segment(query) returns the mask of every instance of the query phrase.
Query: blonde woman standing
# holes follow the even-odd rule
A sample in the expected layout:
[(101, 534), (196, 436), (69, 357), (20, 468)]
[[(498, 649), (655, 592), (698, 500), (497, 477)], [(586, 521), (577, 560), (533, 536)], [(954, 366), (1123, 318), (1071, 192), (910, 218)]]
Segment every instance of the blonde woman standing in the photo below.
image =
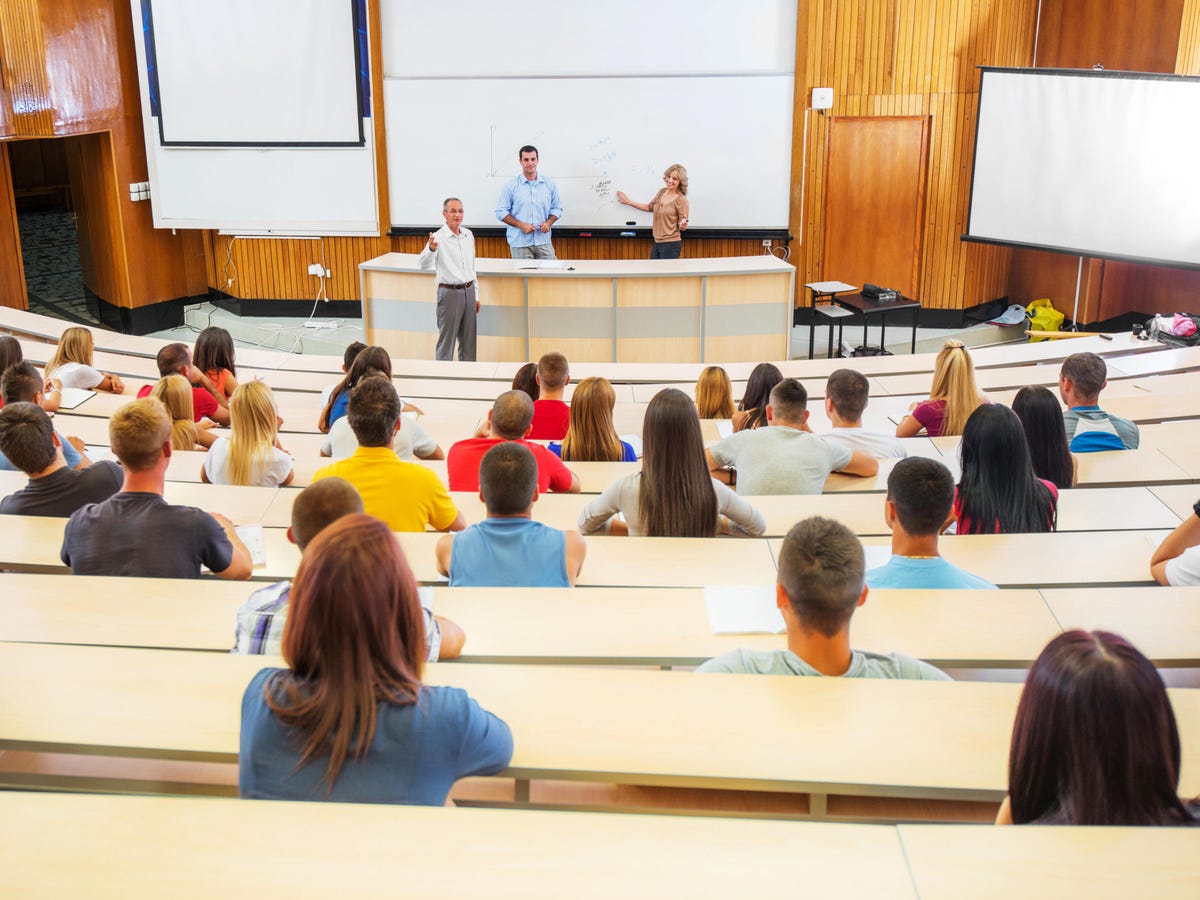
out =
[(636, 462), (637, 456), (632, 446), (619, 438), (612, 420), (616, 396), (609, 380), (598, 377), (589, 377), (578, 383), (570, 404), (568, 431), (562, 442), (551, 442), (547, 448), (566, 461), (613, 461)]
[(93, 367), (94, 344), (91, 332), (87, 328), (75, 326), (65, 329), (53, 354), (45, 365), (44, 376), (49, 381), (52, 377), (60, 383), (62, 388), (72, 388), (96, 390), (121, 394), (125, 391), (123, 383), (117, 375), (101, 372)]
[(682, 232), (687, 229), (690, 209), (687, 197), (688, 187), (688, 177), (686, 169), (681, 164), (673, 164), (664, 171), (663, 176), (665, 187), (659, 190), (650, 202), (643, 204), (632, 200), (622, 191), (617, 191), (616, 198), (621, 203), (653, 214), (652, 229), (654, 245), (649, 259), (680, 259)]
[(162, 377), (152, 388), (149, 396), (156, 398), (165, 406), (172, 421), (171, 441), (173, 450), (186, 452), (208, 449), (218, 438), (211, 430), (216, 424), (208, 420), (196, 424), (194, 419), (193, 390), (186, 378), (178, 374)]
[(218, 484), (270, 486), (283, 486), (291, 483), (295, 476), (292, 458), (278, 446), (277, 431), (281, 423), (270, 388), (262, 381), (251, 381), (242, 384), (235, 390), (230, 401), (231, 437), (218, 437), (206, 456), (201, 475), (203, 481)]
[(948, 340), (937, 356), (929, 400), (915, 402), (896, 428), (896, 437), (914, 437), (924, 430), (929, 437), (948, 435), (961, 435), (966, 422), (975, 409), (988, 402), (977, 388), (972, 360), (964, 345), (958, 340)]

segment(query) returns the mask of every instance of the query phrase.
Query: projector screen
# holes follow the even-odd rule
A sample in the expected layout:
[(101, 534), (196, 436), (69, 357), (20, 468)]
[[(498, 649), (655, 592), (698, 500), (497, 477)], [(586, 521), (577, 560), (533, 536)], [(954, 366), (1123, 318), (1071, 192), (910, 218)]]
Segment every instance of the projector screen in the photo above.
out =
[(1086, 70), (986, 69), (982, 70), (970, 210), (965, 240), (1022, 246), (1073, 254), (1200, 269), (1200, 114), (1200, 79), (1180, 76)]

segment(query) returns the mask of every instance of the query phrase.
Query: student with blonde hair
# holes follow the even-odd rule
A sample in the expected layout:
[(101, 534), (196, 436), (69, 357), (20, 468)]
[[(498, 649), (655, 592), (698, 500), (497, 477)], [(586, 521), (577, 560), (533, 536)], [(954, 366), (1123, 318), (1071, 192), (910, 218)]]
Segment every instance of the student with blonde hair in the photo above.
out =
[(896, 437), (912, 437), (924, 430), (929, 437), (948, 435), (961, 435), (966, 421), (978, 407), (988, 402), (976, 386), (973, 363), (965, 346), (958, 340), (947, 340), (937, 357), (929, 399), (915, 403), (896, 428)]
[(648, 203), (642, 203), (632, 200), (621, 190), (616, 195), (618, 202), (652, 214), (652, 234), (654, 241), (650, 259), (679, 260), (682, 246), (682, 232), (687, 229), (690, 212), (688, 197), (688, 175), (685, 167), (677, 163), (669, 166), (663, 173), (664, 188), (660, 189)]
[(613, 421), (616, 394), (609, 380), (598, 377), (589, 377), (578, 383), (570, 407), (568, 432), (561, 442), (551, 442), (547, 448), (565, 461), (637, 462), (637, 456), (632, 446), (618, 437)]
[(184, 451), (205, 450), (212, 446), (218, 437), (210, 430), (216, 423), (206, 420), (198, 424), (194, 420), (193, 391), (192, 386), (182, 375), (174, 374), (161, 378), (151, 389), (149, 396), (158, 399), (166, 408), (172, 420), (171, 441), (173, 450)]
[(48, 381), (53, 376), (63, 388), (92, 389), (120, 394), (124, 392), (124, 384), (118, 376), (100, 371), (93, 367), (94, 344), (91, 332), (87, 328), (75, 326), (64, 331), (54, 352), (45, 366), (44, 375)]
[(283, 486), (291, 483), (295, 476), (292, 458), (278, 446), (277, 433), (280, 421), (271, 389), (263, 381), (249, 381), (238, 386), (230, 401), (231, 437), (219, 437), (209, 449), (201, 473), (202, 480), (216, 484), (271, 486)]
[(724, 369), (718, 366), (709, 366), (702, 371), (697, 381), (694, 392), (697, 411), (699, 419), (732, 419), (736, 412), (730, 379)]

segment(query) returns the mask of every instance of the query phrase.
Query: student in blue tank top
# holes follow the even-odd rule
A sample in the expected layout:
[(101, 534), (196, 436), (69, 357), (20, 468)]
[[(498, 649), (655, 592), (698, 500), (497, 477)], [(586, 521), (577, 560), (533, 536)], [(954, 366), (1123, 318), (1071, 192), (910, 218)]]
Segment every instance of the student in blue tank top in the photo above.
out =
[(511, 732), (503, 721), (483, 709), (461, 689), (423, 684), (421, 678), (426, 653), (422, 615), (415, 579), (386, 523), (362, 514), (345, 515), (319, 533), (306, 548), (290, 593), (290, 615), (283, 635), (282, 654), (289, 668), (264, 668), (250, 683), (243, 696), (239, 761), (239, 795), (247, 798), (442, 805), (455, 781), (468, 776), (496, 774), (509, 764), (513, 748)]
[(586, 542), (576, 530), (562, 531), (532, 520), (532, 507), (538, 496), (538, 473), (536, 460), (529, 449), (517, 442), (506, 441), (496, 445), (483, 456), (480, 466), (480, 497), (487, 507), (488, 518), (460, 532), (440, 539), (436, 548), (438, 571), (449, 576), (451, 587), (476, 586), (566, 587), (574, 585), (586, 554)]

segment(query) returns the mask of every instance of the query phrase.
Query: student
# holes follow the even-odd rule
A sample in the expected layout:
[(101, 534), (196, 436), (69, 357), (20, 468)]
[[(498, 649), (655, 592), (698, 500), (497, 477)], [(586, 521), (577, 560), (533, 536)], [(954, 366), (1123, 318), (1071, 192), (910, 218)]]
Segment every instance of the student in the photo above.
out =
[(549, 443), (548, 449), (566, 461), (597, 461), (636, 462), (637, 456), (632, 446), (618, 437), (613, 421), (616, 396), (611, 384), (604, 378), (591, 377), (583, 380), (576, 387), (569, 409), (569, 427), (563, 441)]
[(109, 421), (110, 446), (125, 470), (121, 491), (103, 502), (84, 506), (72, 515), (66, 526), (60, 557), (74, 574), (172, 578), (200, 578), (202, 564), (222, 579), (248, 579), (252, 572), (252, 559), (228, 518), (190, 507), (168, 505), (163, 498), (165, 475), (172, 452), (170, 439), (171, 423), (164, 406), (153, 398), (142, 398), (116, 409)]
[[(411, 461), (415, 459), (440, 460), (445, 458), (445, 453), (436, 440), (415, 419), (402, 415), (399, 428), (392, 442), (392, 450), (400, 460)], [(343, 459), (353, 455), (359, 445), (347, 417), (342, 415), (331, 427), (320, 448), (320, 456)], [(363, 379), (374, 378), (389, 381), (382, 373), (368, 372)]]
[(102, 461), (79, 470), (69, 467), (63, 455), (63, 444), (55, 432), (49, 416), (33, 402), (6, 403), (0, 411), (0, 450), (9, 461), (29, 477), (28, 486), (0, 500), (0, 514), (68, 517), (84, 505), (105, 500), (120, 490), (123, 480), (121, 467), (110, 461)]
[(210, 430), (216, 426), (211, 420), (196, 422), (193, 409), (194, 395), (193, 388), (182, 375), (173, 374), (162, 378), (152, 387), (148, 395), (158, 400), (163, 404), (172, 420), (171, 442), (173, 450), (186, 451), (208, 450), (218, 437)]
[(93, 336), (88, 328), (73, 326), (64, 331), (56, 348), (45, 366), (44, 375), (46, 379), (55, 378), (60, 387), (97, 390), (120, 394), (124, 392), (123, 382), (117, 375), (101, 372), (93, 367)]
[(1200, 500), (1193, 505), (1193, 515), (1187, 516), (1160, 544), (1151, 557), (1150, 574), (1160, 584), (1166, 586), (1191, 586), (1200, 585)]
[(512, 390), (521, 390), (528, 394), (533, 401), (537, 401), (540, 397), (540, 389), (537, 379), (537, 363), (530, 362), (523, 365), (514, 376), (511, 386)]
[[(362, 500), (355, 488), (343, 479), (330, 477), (307, 487), (296, 496), (291, 513), (291, 523), (287, 531), (288, 540), (297, 545), (302, 555), (308, 545), (320, 532), (343, 516), (363, 512)], [(281, 581), (255, 591), (238, 610), (234, 653), (280, 655), (281, 641), (287, 618), (291, 581)], [(450, 620), (434, 616), (430, 610), (422, 606), (425, 641), (428, 661), (453, 659), (460, 655), (465, 639), (462, 629)]]
[(1124, 638), (1109, 632), (1073, 630), (1055, 637), (1044, 649), (1028, 673), (1015, 718), (1008, 761), (1008, 794), (996, 819), (997, 824), (1048, 824), (1098, 826), (1162, 826), (1198, 824), (1196, 803), (1186, 804), (1177, 796), (1182, 752), (1177, 724), (1164, 684), (1153, 664)]
[[(344, 352), (343, 361), (341, 368), (344, 375), (348, 372), (358, 354), (368, 346), (364, 342), (356, 341), (349, 344)], [(338, 382), (328, 385), (322, 389), (320, 403), (323, 409), (328, 402), (331, 394), (338, 386), (342, 382)], [(389, 372), (390, 370), (390, 356), (389, 358)]]
[(961, 434), (967, 419), (976, 408), (987, 402), (976, 386), (973, 364), (967, 349), (959, 340), (947, 340), (936, 359), (929, 400), (914, 403), (909, 413), (900, 421), (895, 433), (900, 438), (917, 436), (923, 429), (929, 437)]
[(860, 476), (874, 476), (878, 471), (878, 461), (864, 450), (852, 450), (833, 442), (827, 442), (806, 429), (808, 417), (806, 390), (796, 378), (788, 378), (781, 381), (771, 390), (765, 411), (769, 427), (735, 433), (704, 451), (713, 477), (736, 487), (738, 495), (820, 494), (831, 471)]
[(482, 459), (485, 453), (498, 443), (505, 441), (516, 441), (530, 449), (538, 463), (538, 488), (540, 493), (549, 492), (579, 493), (580, 487), (579, 478), (564, 465), (560, 458), (541, 445), (527, 441), (532, 428), (533, 402), (524, 391), (507, 391), (497, 398), (488, 414), (485, 429), (489, 436), (461, 440), (452, 445), (447, 455), (447, 471), (450, 490), (475, 492), (480, 489), (479, 472)]
[(885, 510), (885, 520), (892, 533), (892, 556), (887, 563), (866, 573), (867, 584), (872, 588), (915, 589), (994, 589), (996, 585), (955, 566), (940, 556), (938, 548), (939, 533), (954, 519), (952, 511), (955, 489), (952, 475), (947, 467), (933, 459), (913, 457), (899, 460), (889, 474)]
[(579, 516), (579, 530), (585, 534), (640, 535), (663, 537), (709, 537), (715, 534), (763, 535), (766, 527), (764, 515), (709, 473), (694, 403), (679, 390), (665, 389), (656, 394), (647, 406), (643, 427), (644, 454), (641, 471), (618, 479), (584, 507)]
[(1034, 473), (1027, 443), (1019, 421), (1011, 410), (999, 404), (987, 404), (975, 409), (963, 430), (961, 445), (961, 476), (953, 502), (958, 534), (1038, 533), (1055, 531), (1058, 491), (1053, 483), (1040, 479)]
[[(24, 361), (23, 352), (19, 341), (11, 335), (0, 335), (0, 377), (11, 367), (21, 365)], [(43, 396), (38, 403), (46, 412), (51, 414), (59, 410), (61, 395), (61, 384), (58, 379), (45, 379), (38, 375), (39, 381), (37, 392)], [(0, 408), (5, 403), (0, 397)], [(36, 375), (36, 369), (29, 367)]]
[(10, 335), (0, 335), (0, 374), (12, 366), (24, 361), (22, 348), (18, 339)]
[[(49, 413), (58, 408), (57, 399), (48, 404), (46, 395), (42, 392), (45, 382), (31, 363), (23, 361), (7, 368), (0, 377), (0, 398), (5, 406), (10, 403), (31, 402)], [(83, 469), (93, 464), (86, 454), (83, 441), (77, 437), (65, 437), (58, 432), (58, 440), (61, 445), (67, 466), (72, 469)], [(16, 470), (16, 466), (0, 452), (0, 470)]]
[(202, 331), (196, 340), (194, 354), (195, 365), (213, 384), (219, 394), (229, 400), (238, 386), (234, 358), (235, 354), (232, 336), (226, 329), (215, 326), (209, 326)]
[(1099, 395), (1106, 385), (1107, 371), (1104, 359), (1093, 353), (1075, 353), (1063, 360), (1059, 378), (1059, 392), (1068, 409), (1064, 416), (1065, 429), (1071, 451), (1076, 453), (1108, 450), (1135, 449), (1139, 446), (1140, 433), (1137, 425), (1129, 420), (1106, 413), (1098, 405)]
[(853, 450), (862, 450), (877, 458), (904, 458), (908, 452), (895, 436), (864, 429), (861, 418), (869, 400), (869, 381), (862, 373), (850, 369), (837, 369), (827, 379), (824, 407), (833, 428), (821, 437)]
[(319, 417), (318, 428), (323, 433), (328, 433), (332, 425), (346, 413), (351, 393), (361, 379), (370, 374), (382, 374), (390, 381), (392, 374), (391, 358), (387, 350), (378, 346), (368, 346), (357, 355), (343, 378), (332, 390)]
[(702, 419), (733, 419), (736, 412), (732, 394), (732, 385), (725, 370), (718, 366), (707, 366), (701, 373), (695, 386), (694, 393), (698, 417)]
[[(192, 364), (191, 351), (186, 344), (176, 342), (162, 347), (156, 355), (156, 363), (161, 379), (173, 374), (182, 375), (192, 386), (194, 420), (199, 423), (205, 417), (222, 426), (228, 426), (230, 422), (228, 403), (205, 374)], [(153, 386), (145, 385), (138, 392), (139, 399), (150, 395)]]
[(244, 798), (442, 805), (456, 779), (502, 771), (512, 758), (512, 735), (504, 721), (485, 711), (461, 689), (423, 685), (421, 678), (426, 648), (416, 582), (393, 534), (384, 523), (363, 514), (350, 514), (327, 526), (306, 548), (290, 592), (290, 613), (281, 648), (287, 667), (263, 669), (250, 682), (242, 699), (239, 759), (239, 795)]
[(752, 371), (742, 398), (732, 419), (733, 432), (758, 428), (767, 424), (766, 411), (771, 392), (783, 378), (779, 369), (771, 363), (760, 363)]
[(569, 426), (569, 406), (563, 399), (564, 390), (570, 381), (568, 361), (562, 353), (552, 352), (544, 355), (538, 360), (536, 378), (539, 388), (539, 396), (534, 403), (534, 415), (531, 425), (530, 439), (561, 441), (565, 436)]
[(538, 497), (538, 464), (528, 448), (517, 442), (508, 441), (497, 444), (484, 455), (480, 468), (480, 497), (487, 507), (487, 518), (457, 534), (440, 537), (436, 549), (436, 562), (439, 573), (449, 576), (451, 586), (493, 587), (498, 586), (563, 587), (574, 586), (586, 554), (586, 542), (576, 530), (563, 531), (532, 520), (532, 508)]
[(776, 600), (787, 630), (787, 650), (758, 651), (739, 648), (703, 663), (696, 671), (710, 672), (931, 680), (950, 681), (944, 672), (926, 663), (900, 653), (880, 654), (850, 648), (850, 621), (856, 609), (866, 602), (868, 589), (864, 583), (864, 553), (858, 538), (843, 524), (821, 517), (812, 517), (795, 524), (784, 540), (778, 556)]
[(383, 378), (365, 378), (351, 391), (347, 415), (359, 445), (353, 455), (317, 470), (313, 477), (314, 482), (332, 476), (343, 478), (355, 486), (362, 497), (366, 512), (386, 522), (393, 531), (422, 532), (429, 526), (441, 531), (459, 531), (467, 525), (442, 483), (431, 469), (416, 463), (401, 461), (391, 449), (392, 442), (400, 426), (400, 401), (390, 380)]
[(1058, 400), (1047, 388), (1037, 385), (1022, 387), (1013, 398), (1012, 409), (1021, 422), (1029, 448), (1035, 474), (1040, 478), (1050, 482), (1060, 489), (1070, 489), (1076, 481), (1077, 461), (1070, 451), (1065, 428), (1063, 414)]
[(234, 390), (230, 405), (232, 431), (229, 437), (221, 436), (210, 447), (201, 469), (201, 480), (206, 483), (273, 487), (290, 485), (295, 476), (292, 458), (278, 444), (277, 430), (281, 422), (270, 387), (263, 381), (249, 381)]

